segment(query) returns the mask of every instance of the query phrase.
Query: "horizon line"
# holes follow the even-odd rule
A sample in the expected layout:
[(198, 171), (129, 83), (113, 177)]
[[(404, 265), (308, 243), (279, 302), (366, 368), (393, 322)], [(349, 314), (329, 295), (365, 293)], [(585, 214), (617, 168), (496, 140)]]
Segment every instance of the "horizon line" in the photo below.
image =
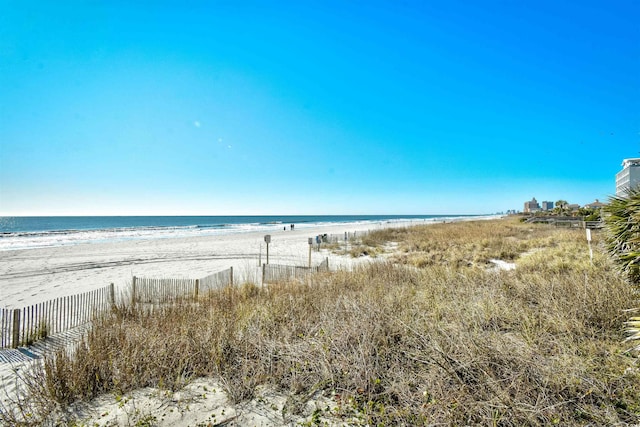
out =
[(269, 217), (267, 216), (291, 217), (295, 216), (300, 217), (325, 216), (448, 216), (471, 216), (494, 215), (500, 214), (498, 211), (491, 213), (404, 213), (400, 214), (396, 213), (369, 213), (347, 214), (334, 213), (332, 214), (54, 214), (50, 215), (46, 214), (24, 214), (12, 215), (0, 214), (0, 218), (24, 218), (28, 217), (32, 218), (51, 217), (221, 217), (225, 216), (248, 217)]

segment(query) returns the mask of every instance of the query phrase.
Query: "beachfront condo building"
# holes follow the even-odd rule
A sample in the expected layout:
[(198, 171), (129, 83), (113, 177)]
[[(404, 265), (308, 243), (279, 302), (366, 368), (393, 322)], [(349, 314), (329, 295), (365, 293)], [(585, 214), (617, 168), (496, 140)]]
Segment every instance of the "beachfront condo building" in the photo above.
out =
[(616, 196), (625, 196), (625, 190), (636, 186), (640, 184), (640, 158), (632, 158), (628, 159), (624, 159), (622, 163), (623, 169), (616, 174)]
[(536, 212), (540, 210), (540, 207), (535, 197), (532, 200), (524, 203), (524, 211), (525, 213), (529, 213)]
[(553, 210), (554, 206), (554, 202), (550, 201), (543, 201), (541, 202), (542, 210), (544, 211), (548, 211)]

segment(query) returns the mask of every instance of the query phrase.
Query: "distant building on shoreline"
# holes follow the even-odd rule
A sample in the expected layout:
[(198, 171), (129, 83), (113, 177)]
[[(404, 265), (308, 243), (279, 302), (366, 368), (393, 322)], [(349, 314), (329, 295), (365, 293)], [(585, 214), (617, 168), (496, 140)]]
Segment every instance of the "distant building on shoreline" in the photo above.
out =
[(616, 196), (625, 196), (625, 190), (634, 187), (640, 183), (640, 158), (632, 158), (628, 159), (624, 159), (622, 163), (623, 169), (616, 174)]
[(553, 210), (554, 206), (554, 202), (548, 201), (543, 201), (542, 203), (541, 201), (542, 210), (544, 211), (548, 211)]
[(530, 213), (539, 211), (540, 210), (540, 206), (535, 198), (533, 196), (532, 200), (524, 203), (524, 207), (523, 211), (526, 213)]
[[(556, 203), (549, 201), (544, 201), (539, 204), (535, 197), (530, 201), (524, 202), (524, 208), (522, 213), (548, 212), (552, 215), (556, 214), (563, 215), (571, 215), (575, 216), (582, 207), (578, 204), (570, 204), (565, 201), (560, 205), (556, 205)], [(594, 202), (584, 205), (584, 208), (597, 210), (605, 206), (607, 204), (600, 202), (597, 198)], [(514, 209), (513, 213), (517, 213)], [(511, 213), (511, 211), (507, 211), (507, 213)], [(554, 205), (556, 209), (554, 211)]]
[(595, 201), (596, 202), (593, 202), (584, 206), (585, 208), (594, 209), (599, 209), (605, 206), (605, 203), (600, 202), (597, 198)]

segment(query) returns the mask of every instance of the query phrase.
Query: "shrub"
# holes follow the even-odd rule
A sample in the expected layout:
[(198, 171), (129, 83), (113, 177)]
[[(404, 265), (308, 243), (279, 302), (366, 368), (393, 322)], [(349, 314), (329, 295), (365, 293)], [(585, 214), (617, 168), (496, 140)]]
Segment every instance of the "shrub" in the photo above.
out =
[(627, 191), (625, 196), (612, 196), (607, 204), (603, 209), (605, 214), (604, 219), (607, 231), (607, 246), (610, 253), (633, 284), (640, 284), (640, 185)]

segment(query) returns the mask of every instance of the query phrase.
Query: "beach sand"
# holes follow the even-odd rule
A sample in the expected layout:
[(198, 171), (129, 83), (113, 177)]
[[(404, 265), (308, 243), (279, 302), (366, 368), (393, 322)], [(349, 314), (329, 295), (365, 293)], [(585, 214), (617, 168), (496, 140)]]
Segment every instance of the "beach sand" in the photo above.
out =
[[(266, 246), (263, 233), (254, 232), (222, 235), (178, 238), (164, 238), (83, 244), (33, 249), (4, 251), (0, 253), (0, 308), (19, 308), (61, 297), (94, 290), (114, 283), (117, 289), (124, 289), (133, 277), (174, 278), (187, 278), (196, 279), (233, 267), (236, 284), (248, 280), (255, 280), (259, 265), (266, 262)], [(320, 234), (341, 234), (385, 227), (386, 223), (368, 224), (330, 225), (308, 228), (273, 232), (269, 249), (269, 263), (308, 266), (309, 249), (308, 238)], [(317, 265), (328, 255), (331, 267), (349, 266), (354, 260), (313, 250), (312, 255), (312, 265)]]
[(112, 394), (103, 395), (91, 402), (74, 405), (72, 413), (87, 426), (138, 425), (155, 425), (163, 427), (194, 426), (247, 426), (276, 427), (310, 425), (321, 425), (344, 426), (357, 424), (357, 419), (344, 418), (331, 414), (331, 410), (339, 405), (332, 396), (318, 393), (304, 403), (297, 414), (292, 413), (292, 402), (290, 397), (269, 387), (260, 386), (256, 389), (254, 399), (232, 403), (224, 392), (224, 385), (211, 378), (198, 378), (177, 392), (150, 388), (136, 390), (119, 399)]

